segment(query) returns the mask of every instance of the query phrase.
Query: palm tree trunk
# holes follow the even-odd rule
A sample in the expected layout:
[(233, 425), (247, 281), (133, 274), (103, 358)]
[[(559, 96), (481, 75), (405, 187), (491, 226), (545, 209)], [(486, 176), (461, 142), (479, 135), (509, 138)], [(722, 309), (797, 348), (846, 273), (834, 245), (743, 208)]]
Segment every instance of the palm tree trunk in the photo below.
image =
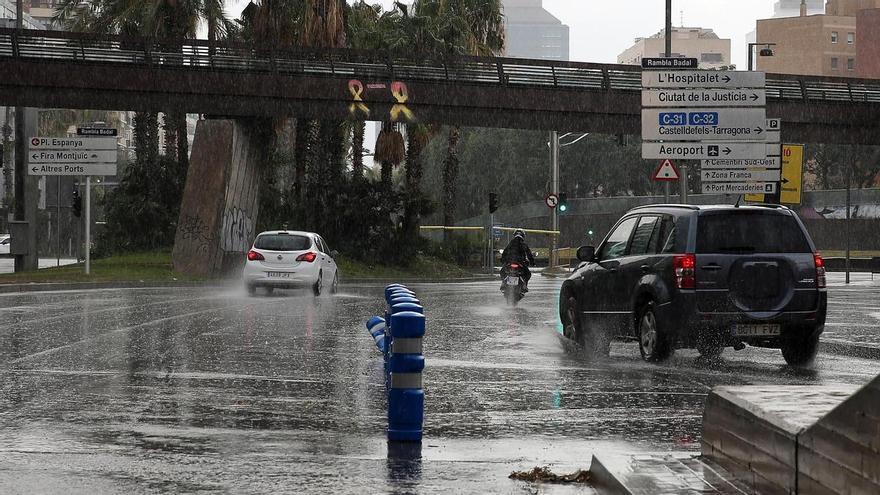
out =
[(359, 181), (363, 179), (364, 167), (363, 154), (366, 122), (362, 121), (357, 121), (352, 123), (352, 177), (353, 181)]
[(175, 114), (170, 113), (165, 113), (163, 116), (163, 128), (165, 133), (164, 146), (164, 155), (176, 161), (178, 157), (178, 131), (177, 126), (179, 122)]
[(304, 198), (302, 211), (306, 214), (302, 221), (307, 230), (318, 231), (322, 213), (320, 205), (322, 196), (322, 182), (325, 169), (323, 162), (324, 152), (320, 136), (321, 127), (317, 121), (311, 121), (308, 127), (305, 167), (305, 181), (303, 194)]
[(177, 160), (179, 171), (183, 176), (185, 178), (188, 168), (188, 164), (189, 150), (187, 122), (185, 113), (175, 113), (173, 116), (177, 121), (175, 125), (177, 133)]
[[(443, 179), (443, 189), (444, 195), (443, 214), (444, 226), (452, 226), (455, 222), (456, 195), (459, 159), (458, 156), (457, 146), (461, 136), (460, 128), (457, 125), (450, 128), (448, 139), (447, 155), (444, 162)], [(444, 240), (450, 240), (449, 231), (444, 230)]]
[(423, 170), (422, 154), (424, 141), (419, 137), (417, 126), (409, 125), (407, 129), (407, 153), (406, 162), (405, 185), (407, 195), (404, 210), (404, 231), (407, 239), (413, 239), (418, 236), (419, 208), (421, 201), (421, 185)]
[(388, 193), (392, 192), (393, 188), (393, 183), (392, 179), (393, 173), (393, 166), (392, 162), (388, 161), (382, 161), (380, 170), (381, 174), (381, 183), (383, 192)]
[(135, 114), (133, 122), (136, 154), (136, 162), (138, 166), (151, 170), (158, 164), (159, 151), (158, 126), (158, 114), (151, 112), (140, 112)]
[(295, 124), (296, 130), (296, 139), (294, 145), (294, 183), (293, 187), (294, 193), (294, 201), (297, 207), (301, 207), (303, 203), (304, 198), (306, 170), (306, 163), (308, 159), (309, 133), (310, 134), (311, 121), (303, 119), (297, 119)]

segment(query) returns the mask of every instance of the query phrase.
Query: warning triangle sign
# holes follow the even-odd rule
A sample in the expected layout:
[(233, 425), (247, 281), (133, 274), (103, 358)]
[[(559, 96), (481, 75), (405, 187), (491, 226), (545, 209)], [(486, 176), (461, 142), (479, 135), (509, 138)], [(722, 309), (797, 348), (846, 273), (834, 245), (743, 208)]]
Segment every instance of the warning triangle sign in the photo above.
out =
[(653, 176), (653, 180), (658, 181), (676, 181), (680, 179), (679, 171), (669, 159), (667, 159), (661, 162), (655, 171)]

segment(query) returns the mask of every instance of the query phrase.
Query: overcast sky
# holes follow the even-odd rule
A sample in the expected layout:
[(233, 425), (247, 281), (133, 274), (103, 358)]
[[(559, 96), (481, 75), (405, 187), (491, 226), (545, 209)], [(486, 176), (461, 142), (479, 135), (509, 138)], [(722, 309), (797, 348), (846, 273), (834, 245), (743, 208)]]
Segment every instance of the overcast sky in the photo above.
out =
[[(618, 54), (633, 44), (634, 38), (649, 36), (661, 30), (664, 24), (665, 0), (544, 0), (544, 7), (570, 27), (570, 52), (572, 61), (615, 63)], [(680, 25), (683, 12), (685, 26), (713, 28), (722, 38), (731, 38), (732, 62), (742, 71), (746, 68), (746, 34), (754, 29), (756, 19), (771, 17), (775, 0), (673, 0), (673, 25)], [(233, 0), (229, 12), (236, 17), (249, 0)], [(377, 0), (389, 9), (394, 0)]]

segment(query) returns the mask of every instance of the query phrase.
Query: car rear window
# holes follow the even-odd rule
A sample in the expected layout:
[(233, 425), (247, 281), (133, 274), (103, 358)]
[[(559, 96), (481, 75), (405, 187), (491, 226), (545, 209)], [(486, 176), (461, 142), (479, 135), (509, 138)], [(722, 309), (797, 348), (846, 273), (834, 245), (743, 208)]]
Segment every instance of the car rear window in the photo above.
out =
[(297, 251), (306, 250), (311, 247), (311, 241), (308, 237), (299, 235), (279, 234), (265, 234), (259, 236), (256, 240), (254, 247), (258, 249), (277, 251)]
[(698, 216), (696, 253), (713, 254), (782, 253), (811, 253), (809, 244), (797, 221), (791, 215), (750, 211), (738, 211)]

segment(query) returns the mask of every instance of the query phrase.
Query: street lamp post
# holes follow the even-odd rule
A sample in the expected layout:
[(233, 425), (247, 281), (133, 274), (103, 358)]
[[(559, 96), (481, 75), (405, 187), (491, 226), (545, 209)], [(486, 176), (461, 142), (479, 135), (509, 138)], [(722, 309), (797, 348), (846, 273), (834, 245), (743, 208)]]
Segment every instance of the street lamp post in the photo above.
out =
[(758, 53), (759, 56), (766, 57), (774, 56), (774, 52), (771, 46), (776, 46), (776, 43), (748, 43), (748, 70), (751, 71), (755, 70), (754, 65), (754, 48), (758, 46), (765, 46)]

